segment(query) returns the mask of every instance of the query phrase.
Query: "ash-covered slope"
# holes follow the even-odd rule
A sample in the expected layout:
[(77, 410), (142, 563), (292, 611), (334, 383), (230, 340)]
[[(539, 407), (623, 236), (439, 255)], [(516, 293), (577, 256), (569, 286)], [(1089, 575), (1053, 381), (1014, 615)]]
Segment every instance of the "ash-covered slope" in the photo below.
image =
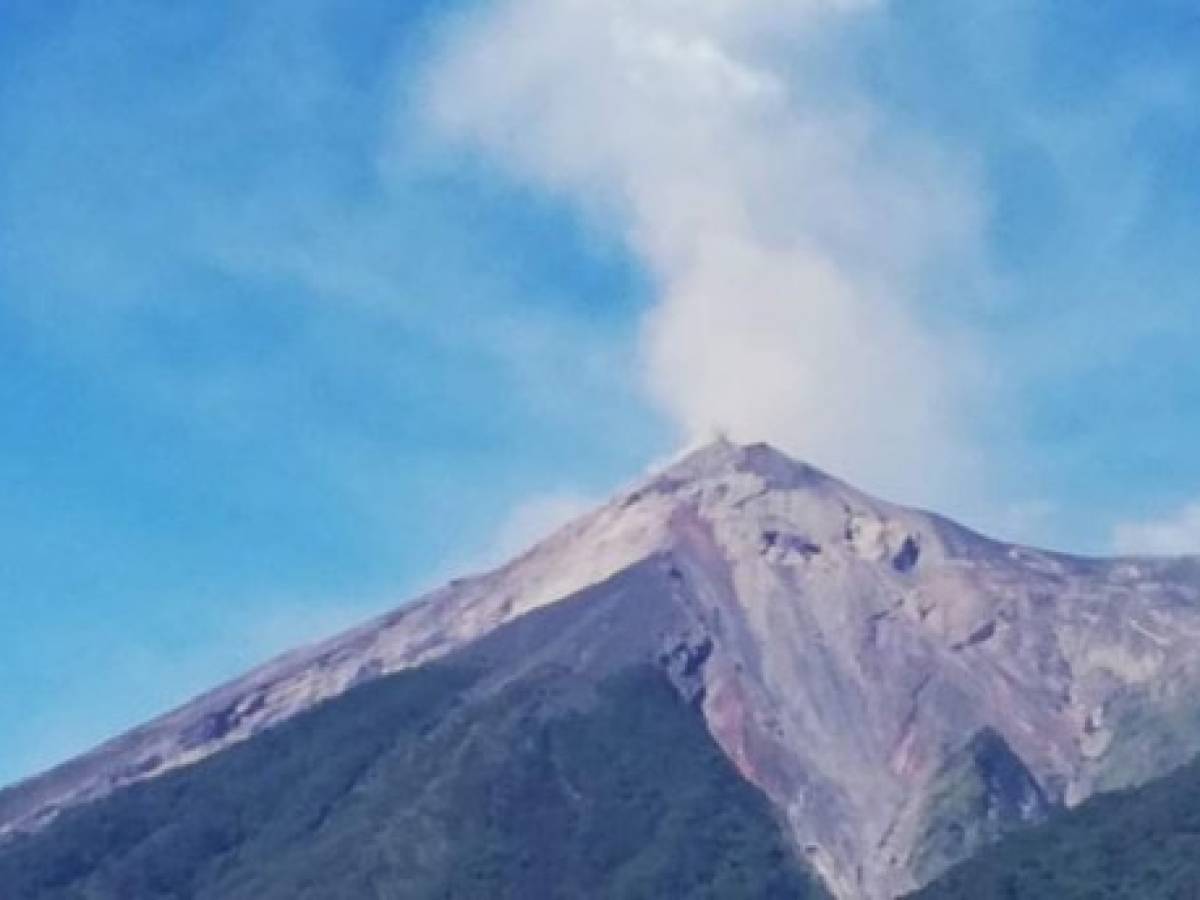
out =
[(207, 756), (369, 678), (429, 662), (527, 614), (653, 557), (665, 563), (688, 626), (655, 636), (663, 653), (676, 644), (706, 648), (696, 675), (708, 730), (744, 776), (763, 790), (785, 818), (796, 845), (839, 897), (873, 900), (903, 894), (1002, 834), (1100, 790), (1144, 781), (1189, 759), (1200, 746), (1200, 567), (1195, 560), (1084, 560), (993, 542), (934, 515), (883, 503), (761, 444), (743, 447), (721, 442), (702, 449), (566, 528), (497, 572), (458, 582), (369, 625), (312, 649), (289, 655), (71, 763), (0, 795), (0, 829), (35, 829), (56, 811)]

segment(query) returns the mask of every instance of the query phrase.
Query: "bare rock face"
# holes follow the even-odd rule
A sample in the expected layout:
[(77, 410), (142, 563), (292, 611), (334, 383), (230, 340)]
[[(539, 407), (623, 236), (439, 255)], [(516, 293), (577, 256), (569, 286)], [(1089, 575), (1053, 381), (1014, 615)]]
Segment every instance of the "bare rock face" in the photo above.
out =
[[(990, 840), (1094, 793), (1146, 781), (1200, 753), (1200, 560), (1084, 560), (991, 541), (934, 515), (883, 503), (765, 446), (718, 443), (702, 449), (560, 531), (498, 571), (453, 583), (382, 618), (318, 646), (293, 652), (70, 763), (0, 794), (0, 833), (36, 828), (64, 808), (205, 757), (369, 678), (426, 662), (652, 558), (662, 567), (676, 613), (651, 643), (678, 690), (703, 708), (711, 733), (743, 774), (771, 797), (800, 851), (839, 897), (883, 900), (915, 888)], [(584, 634), (579, 653), (612, 653), (614, 644)]]

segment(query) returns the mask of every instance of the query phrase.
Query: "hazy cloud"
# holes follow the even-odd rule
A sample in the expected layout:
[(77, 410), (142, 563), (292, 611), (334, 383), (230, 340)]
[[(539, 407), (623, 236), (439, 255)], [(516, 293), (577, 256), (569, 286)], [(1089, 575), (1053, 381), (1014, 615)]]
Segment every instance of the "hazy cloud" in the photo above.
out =
[(1200, 553), (1200, 501), (1193, 501), (1159, 519), (1151, 519), (1118, 523), (1113, 530), (1112, 546), (1115, 551), (1124, 554), (1175, 555)]
[(481, 558), (475, 568), (481, 568), (504, 563), (572, 520), (599, 505), (605, 498), (568, 490), (560, 490), (534, 495), (517, 504), (502, 522), (496, 532), (492, 547)]

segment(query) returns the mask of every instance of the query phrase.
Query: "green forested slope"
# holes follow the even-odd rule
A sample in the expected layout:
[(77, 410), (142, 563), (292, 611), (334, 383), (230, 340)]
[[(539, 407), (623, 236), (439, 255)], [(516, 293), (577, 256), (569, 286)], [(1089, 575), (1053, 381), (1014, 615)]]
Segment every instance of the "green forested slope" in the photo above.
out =
[(608, 677), (596, 686), (573, 683), (569, 672), (540, 670), (480, 699), (468, 696), (480, 673), (466, 666), (435, 665), (368, 684), (193, 767), (132, 787), (92, 805), (64, 814), (48, 831), (0, 849), (0, 882), (5, 900), (266, 900), (406, 898), (797, 898), (821, 896), (791, 856), (762, 796), (739, 777), (711, 740), (698, 713), (682, 702), (659, 670), (647, 665)]
[(922, 900), (1198, 900), (1200, 896), (1200, 762), (1195, 762), (1143, 787), (1097, 796), (1073, 810), (1060, 812), (1044, 824), (1010, 836), (952, 870), (912, 897)]

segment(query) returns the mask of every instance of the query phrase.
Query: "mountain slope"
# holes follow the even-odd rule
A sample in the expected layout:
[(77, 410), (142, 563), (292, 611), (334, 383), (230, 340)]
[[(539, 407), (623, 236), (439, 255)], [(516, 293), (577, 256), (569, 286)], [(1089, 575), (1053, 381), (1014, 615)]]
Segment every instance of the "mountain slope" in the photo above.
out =
[(697, 707), (685, 699), (704, 659), (661, 651), (658, 643), (680, 620), (662, 562), (656, 561), (625, 572), (607, 585), (503, 628), (472, 648), (425, 667), (375, 680), (194, 766), (124, 789), (102, 800), (67, 812), (45, 829), (0, 849), (0, 880), (6, 900), (126, 900), (213, 900), (445, 898), (798, 898), (826, 896), (803, 871), (763, 795), (741, 778), (709, 737)]
[[(708, 732), (742, 776), (765, 793), (803, 856), (840, 898), (888, 899), (919, 886), (989, 842), (1097, 792), (1140, 783), (1188, 760), (1200, 750), (1200, 569), (1198, 560), (1080, 559), (992, 541), (937, 516), (880, 501), (766, 446), (717, 443), (690, 455), (565, 528), (497, 571), (457, 582), (341, 637), (286, 656), (67, 765), (0, 794), (0, 832), (37, 830), (65, 809), (211, 756), (364, 682), (435, 661), (594, 585), (602, 592), (651, 563), (662, 567), (674, 610), (653, 651), (684, 662), (703, 647), (704, 662), (680, 690), (695, 695)], [(579, 635), (582, 659), (624, 659), (620, 646), (591, 630)]]
[(1142, 787), (1096, 796), (1075, 809), (1060, 812), (1044, 825), (1015, 834), (953, 869), (913, 896), (913, 900), (1064, 900), (1180, 900), (1195, 897), (1200, 889), (1200, 761), (1196, 761)]

